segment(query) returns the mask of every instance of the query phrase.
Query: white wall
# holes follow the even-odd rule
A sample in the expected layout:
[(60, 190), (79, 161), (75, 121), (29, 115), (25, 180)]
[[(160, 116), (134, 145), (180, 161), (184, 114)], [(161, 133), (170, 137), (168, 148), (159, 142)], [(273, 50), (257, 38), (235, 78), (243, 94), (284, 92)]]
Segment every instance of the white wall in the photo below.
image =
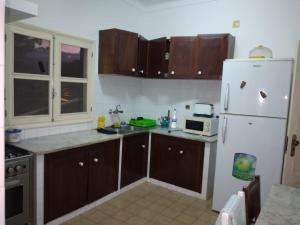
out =
[[(73, 0), (30, 0), (39, 4), (39, 17), (27, 20), (29, 23), (57, 31), (94, 40), (98, 47), (98, 30), (115, 27), (137, 32), (150, 39), (165, 36), (169, 37), (173, 35), (195, 35), (201, 33), (231, 33), (236, 37), (235, 58), (246, 58), (250, 49), (260, 44), (270, 47), (273, 51), (275, 57), (295, 57), (297, 42), (300, 37), (300, 26), (298, 25), (300, 8), (300, 0), (220, 0), (148, 12), (135, 8), (123, 0), (91, 0), (87, 1)], [(179, 127), (182, 123), (182, 116), (191, 114), (191, 110), (185, 110), (185, 105), (197, 102), (208, 102), (215, 103), (217, 113), (221, 86), (221, 81), (148, 80), (141, 80), (133, 78), (118, 76), (98, 76), (96, 63), (96, 78), (95, 99), (96, 103), (95, 118), (101, 114), (105, 114), (109, 118), (107, 113), (108, 109), (113, 107), (117, 104), (121, 104), (127, 114), (122, 119), (127, 119), (133, 116), (141, 116), (157, 118), (166, 114), (167, 110), (177, 108), (179, 116)], [(25, 138), (53, 133), (59, 133), (81, 129), (89, 129), (95, 126), (96, 123), (55, 127), (50, 129), (46, 128), (30, 129), (23, 134)], [(237, 29), (232, 27), (232, 20), (240, 20), (242, 26)]]

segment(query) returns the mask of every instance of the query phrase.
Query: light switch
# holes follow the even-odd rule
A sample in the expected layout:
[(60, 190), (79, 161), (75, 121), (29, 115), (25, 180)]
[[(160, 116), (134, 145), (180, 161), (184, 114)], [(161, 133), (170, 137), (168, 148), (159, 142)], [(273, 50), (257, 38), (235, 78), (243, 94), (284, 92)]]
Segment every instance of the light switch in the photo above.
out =
[(235, 28), (239, 28), (240, 26), (240, 20), (234, 20), (232, 24), (232, 27)]

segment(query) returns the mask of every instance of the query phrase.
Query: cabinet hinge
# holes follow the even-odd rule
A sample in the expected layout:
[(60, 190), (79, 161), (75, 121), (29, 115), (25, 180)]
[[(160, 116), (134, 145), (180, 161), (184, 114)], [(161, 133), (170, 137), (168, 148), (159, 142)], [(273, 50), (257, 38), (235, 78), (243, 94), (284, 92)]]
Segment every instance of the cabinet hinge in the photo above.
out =
[(5, 36), (5, 43), (7, 40), (7, 35), (5, 34), (4, 38)]
[(52, 89), (52, 99), (54, 99), (56, 95), (55, 89), (53, 87)]
[(285, 139), (284, 150), (284, 155), (287, 151), (288, 143), (288, 137), (287, 135)]
[(91, 53), (91, 57), (95, 56), (94, 55), (92, 51)]
[(92, 107), (90, 107), (90, 111), (92, 112)]

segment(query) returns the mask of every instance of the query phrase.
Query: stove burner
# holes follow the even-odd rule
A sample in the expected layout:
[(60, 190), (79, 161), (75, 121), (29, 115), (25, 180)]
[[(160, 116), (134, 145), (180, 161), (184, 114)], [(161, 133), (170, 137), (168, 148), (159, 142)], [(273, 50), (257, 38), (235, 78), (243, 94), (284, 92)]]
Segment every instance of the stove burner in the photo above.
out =
[(22, 149), (21, 149), (11, 146), (6, 145), (5, 148), (5, 160), (16, 159), (20, 158), (18, 157), (29, 156), (30, 154), (30, 153)]

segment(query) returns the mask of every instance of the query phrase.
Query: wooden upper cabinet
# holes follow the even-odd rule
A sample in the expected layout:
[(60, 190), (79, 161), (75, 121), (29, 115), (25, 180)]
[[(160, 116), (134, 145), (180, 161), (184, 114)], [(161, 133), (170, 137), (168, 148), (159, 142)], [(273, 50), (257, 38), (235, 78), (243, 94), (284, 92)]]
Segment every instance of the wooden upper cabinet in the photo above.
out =
[(137, 72), (138, 76), (142, 77), (146, 77), (147, 76), (148, 66), (148, 45), (149, 41), (142, 36), (139, 36), (138, 41), (138, 70)]
[(197, 78), (202, 79), (221, 79), (222, 75), (223, 64), (223, 60), (233, 58), (235, 38), (229, 34), (208, 34), (206, 35), (198, 35), (198, 65), (198, 69), (199, 73), (197, 74)]
[(99, 73), (104, 74), (117, 74), (130, 75), (134, 76), (137, 74), (138, 44), (138, 34), (136, 33), (126, 31), (117, 29), (111, 29), (107, 30), (103, 30), (99, 32)]
[(151, 78), (163, 78), (168, 71), (168, 58), (166, 58), (166, 54), (168, 54), (168, 41), (166, 37), (162, 38), (156, 39), (149, 41), (148, 64), (148, 77)]
[(198, 43), (199, 45), (198, 38), (196, 37), (171, 37), (170, 41), (170, 45), (169, 68), (169, 78), (190, 78), (195, 77), (197, 73), (199, 68), (198, 63), (198, 54), (199, 48)]

